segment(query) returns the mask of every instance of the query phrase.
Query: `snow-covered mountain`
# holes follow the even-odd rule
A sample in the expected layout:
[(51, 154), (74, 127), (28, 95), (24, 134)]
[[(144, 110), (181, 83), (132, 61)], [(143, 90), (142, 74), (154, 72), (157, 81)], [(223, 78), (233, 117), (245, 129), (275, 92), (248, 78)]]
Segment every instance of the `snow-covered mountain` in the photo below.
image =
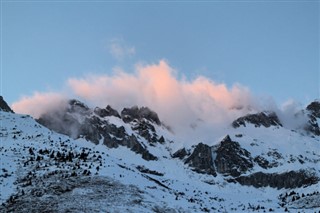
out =
[(110, 106), (92, 109), (77, 100), (71, 100), (64, 106), (41, 116), (37, 121), (27, 115), (14, 114), (1, 97), (0, 102), (1, 113), (0, 144), (1, 163), (0, 174), (0, 197), (1, 201), (0, 212), (178, 212), (316, 212), (320, 211), (320, 143), (319, 139), (320, 102), (316, 101), (307, 106), (301, 113), (309, 119), (300, 129), (290, 129), (284, 125), (275, 112), (262, 112), (238, 118), (223, 132), (215, 133), (211, 143), (196, 141), (192, 144), (180, 141), (171, 128), (162, 123), (156, 112), (146, 107), (138, 107), (124, 108), (120, 113)]

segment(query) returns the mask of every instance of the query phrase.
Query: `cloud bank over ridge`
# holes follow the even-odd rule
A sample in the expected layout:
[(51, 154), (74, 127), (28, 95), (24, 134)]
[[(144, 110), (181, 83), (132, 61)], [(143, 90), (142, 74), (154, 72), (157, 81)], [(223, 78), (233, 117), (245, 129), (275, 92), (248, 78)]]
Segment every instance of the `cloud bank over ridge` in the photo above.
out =
[[(210, 79), (200, 76), (192, 80), (177, 77), (178, 73), (166, 61), (162, 60), (158, 64), (137, 65), (134, 73), (128, 73), (118, 69), (113, 75), (91, 75), (80, 78), (71, 78), (65, 83), (69, 91), (67, 94), (62, 93), (44, 93), (36, 92), (32, 97), (24, 97), (12, 105), (13, 110), (19, 113), (30, 114), (37, 118), (43, 113), (60, 107), (64, 107), (68, 98), (77, 98), (92, 106), (106, 107), (108, 104), (120, 111), (125, 107), (138, 106), (146, 106), (157, 112), (162, 122), (171, 127), (173, 131), (181, 135), (186, 135), (186, 132), (190, 131), (197, 135), (195, 138), (201, 135), (205, 135), (222, 127), (230, 126), (231, 122), (237, 118), (249, 113), (253, 113), (264, 110), (273, 110), (280, 114), (280, 117), (291, 122), (293, 114), (297, 107), (292, 107), (295, 103), (286, 105), (283, 111), (276, 106), (272, 99), (261, 102), (261, 100), (252, 95), (249, 89), (239, 84), (236, 84), (229, 88), (223, 83), (217, 83)], [(189, 138), (191, 134), (187, 134)]]
[(92, 75), (82, 78), (72, 78), (67, 81), (67, 86), (71, 92), (69, 95), (58, 93), (44, 93), (36, 92), (32, 97), (24, 97), (20, 100), (12, 105), (13, 109), (20, 113), (26, 113), (38, 117), (45, 111), (55, 106), (58, 101), (74, 95), (84, 101), (97, 106), (104, 107), (108, 104), (118, 109), (135, 105), (142, 106), (147, 106), (156, 111), (164, 121), (175, 124), (184, 123), (185, 119), (192, 121), (201, 120), (207, 120), (214, 123), (218, 123), (227, 118), (231, 111), (248, 111), (249, 108), (253, 108), (257, 105), (248, 88), (240, 85), (236, 84), (231, 88), (227, 88), (225, 84), (215, 82), (207, 78), (200, 76), (191, 81), (177, 78), (177, 71), (170, 67), (166, 61), (162, 60), (158, 64), (144, 65), (136, 65), (136, 73), (127, 73), (123, 71), (118, 71), (113, 75)]

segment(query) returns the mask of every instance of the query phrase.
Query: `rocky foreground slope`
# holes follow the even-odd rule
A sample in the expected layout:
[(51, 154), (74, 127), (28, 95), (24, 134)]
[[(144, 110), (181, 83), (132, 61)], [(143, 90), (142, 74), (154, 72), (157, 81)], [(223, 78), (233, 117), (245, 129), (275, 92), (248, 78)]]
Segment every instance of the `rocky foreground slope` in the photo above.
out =
[[(319, 182), (320, 178), (320, 148), (319, 133), (320, 103), (316, 101), (312, 103), (302, 112), (307, 116), (308, 122), (300, 129), (289, 129), (285, 127), (275, 112), (263, 112), (242, 117), (234, 121), (223, 135), (216, 135), (209, 144), (197, 140), (191, 145), (176, 140), (174, 133), (163, 123), (156, 113), (146, 107), (124, 108), (120, 113), (110, 106), (92, 109), (77, 100), (71, 100), (63, 107), (55, 111), (51, 111), (43, 115), (36, 121), (31, 116), (14, 114), (1, 98), (0, 102), (1, 112), (0, 146), (1, 158), (0, 183), (1, 212), (96, 212), (233, 212), (297, 212), (320, 212)], [(180, 148), (176, 149), (176, 143), (180, 143)]]

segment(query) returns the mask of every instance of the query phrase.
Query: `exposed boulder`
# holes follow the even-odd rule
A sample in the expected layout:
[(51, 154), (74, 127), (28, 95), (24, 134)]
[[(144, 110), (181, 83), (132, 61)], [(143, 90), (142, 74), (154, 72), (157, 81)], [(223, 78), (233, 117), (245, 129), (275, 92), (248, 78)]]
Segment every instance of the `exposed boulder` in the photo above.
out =
[(186, 159), (185, 164), (187, 164), (192, 167), (193, 167), (193, 170), (199, 173), (203, 173), (212, 175), (216, 176), (216, 173), (213, 161), (212, 152), (212, 147), (202, 143), (199, 143), (195, 148), (192, 154)]
[(159, 136), (158, 142), (161, 144), (165, 143), (165, 139), (162, 135), (160, 138)]
[(233, 120), (232, 126), (235, 128), (237, 128), (241, 126), (246, 126), (246, 123), (254, 124), (256, 128), (257, 127), (264, 126), (264, 127), (277, 126), (282, 126), (282, 125), (276, 113), (272, 112), (259, 112), (261, 113), (253, 114), (249, 114), (245, 116), (239, 118), (234, 121)]
[(14, 112), (9, 106), (3, 98), (4, 97), (0, 96), (0, 111), (9, 112), (14, 113)]
[(155, 112), (151, 110), (147, 107), (142, 107), (140, 108), (136, 106), (129, 108), (124, 108), (121, 113), (121, 116), (124, 122), (128, 123), (134, 120), (135, 119), (139, 120), (146, 119), (157, 124), (158, 125), (162, 124), (161, 123), (158, 116)]
[(214, 147), (215, 151), (214, 150), (216, 157), (214, 160), (215, 165), (217, 172), (218, 172), (225, 175), (230, 175), (235, 177), (249, 170), (254, 166), (252, 158), (250, 152), (242, 148), (241, 148), (239, 143), (231, 140), (230, 136), (226, 136), (221, 142), (220, 144)]
[(299, 171), (295, 171), (285, 172), (280, 174), (274, 173), (267, 173), (259, 172), (246, 176), (242, 176), (235, 178), (236, 181), (243, 185), (253, 186), (258, 188), (261, 187), (265, 187), (269, 186), (275, 188), (281, 189), (282, 188), (295, 188), (304, 186), (308, 186), (317, 183), (319, 180), (319, 178), (305, 171), (301, 170)]

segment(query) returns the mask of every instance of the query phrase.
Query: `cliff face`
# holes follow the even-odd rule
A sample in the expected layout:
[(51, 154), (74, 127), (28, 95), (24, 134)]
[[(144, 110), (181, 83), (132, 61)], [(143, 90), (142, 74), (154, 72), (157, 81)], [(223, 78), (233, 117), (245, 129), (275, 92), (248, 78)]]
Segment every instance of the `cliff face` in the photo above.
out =
[(320, 103), (319, 101), (315, 101), (311, 103), (306, 107), (306, 109), (309, 119), (308, 123), (305, 127), (306, 130), (314, 134), (315, 135), (319, 136), (320, 134), (320, 129), (319, 125), (320, 117)]
[(13, 111), (6, 102), (3, 98), (4, 97), (0, 96), (0, 111), (8, 112), (15, 113)]

